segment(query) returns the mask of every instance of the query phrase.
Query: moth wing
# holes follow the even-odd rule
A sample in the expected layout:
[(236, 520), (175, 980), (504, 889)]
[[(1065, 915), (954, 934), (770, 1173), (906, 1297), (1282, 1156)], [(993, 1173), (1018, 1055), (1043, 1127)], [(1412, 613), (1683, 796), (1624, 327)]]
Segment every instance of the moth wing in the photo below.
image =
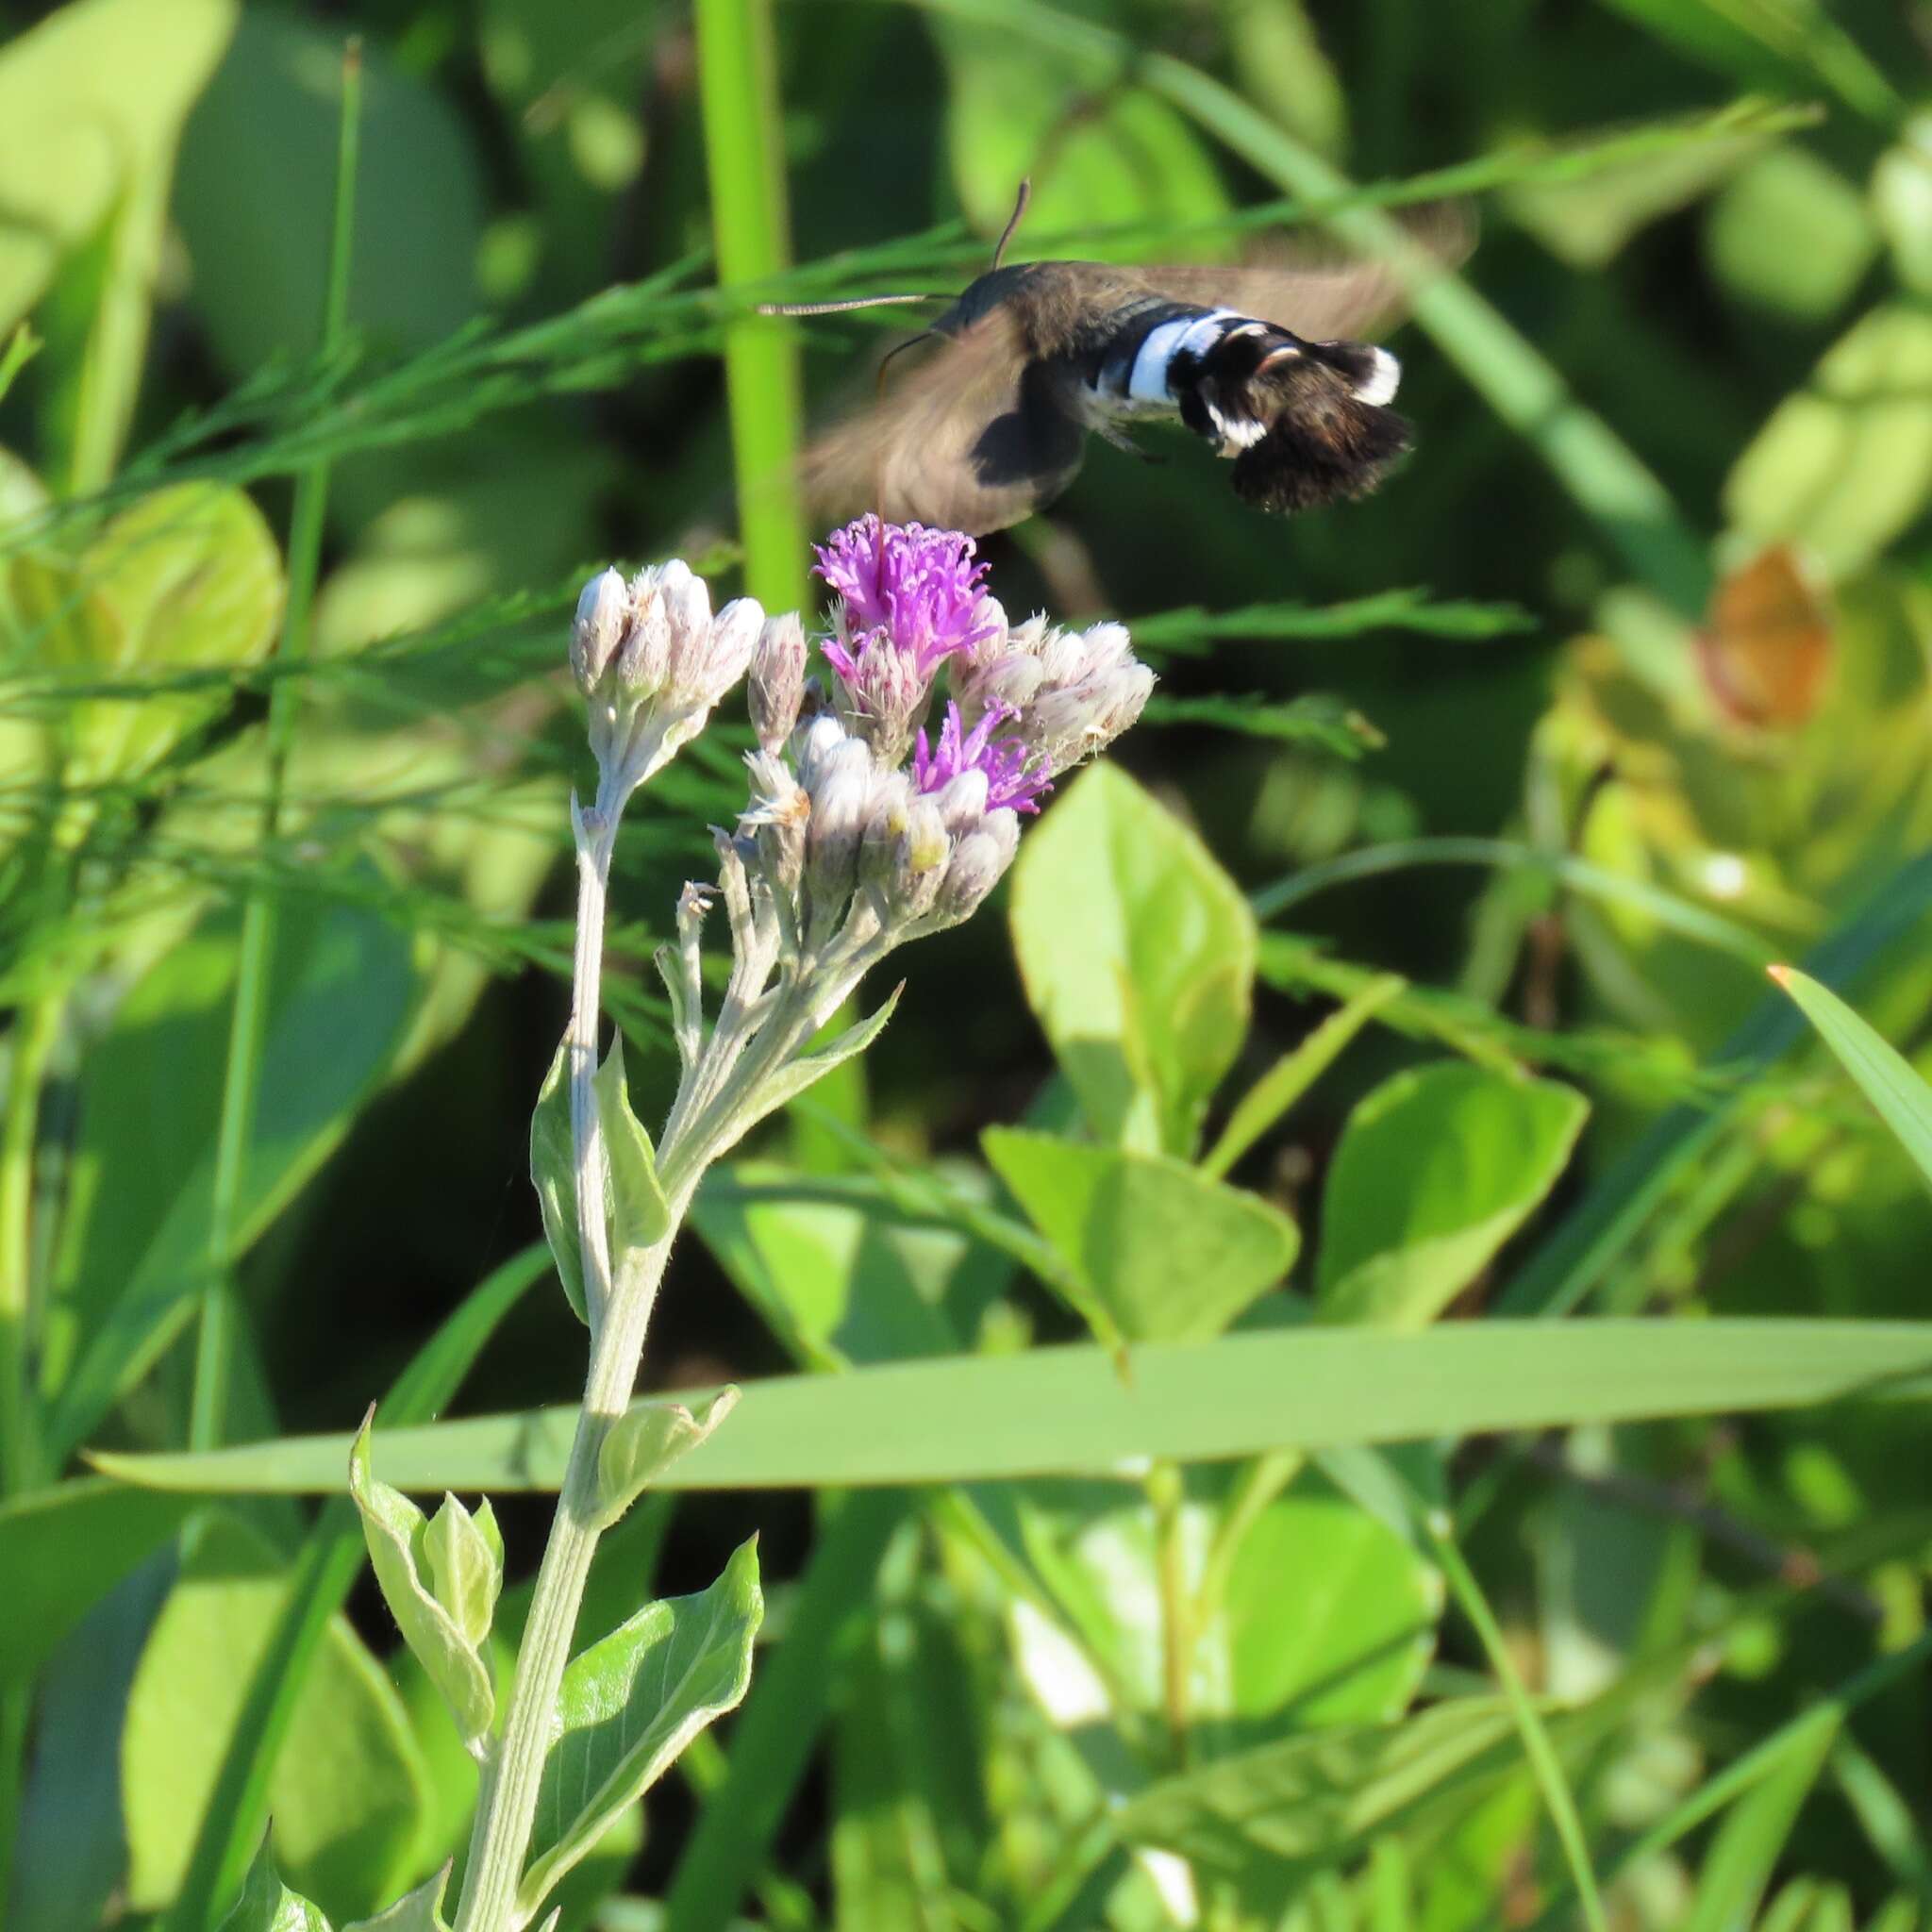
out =
[[(1151, 266), (1132, 272), (1145, 289), (1174, 300), (1222, 308), (1278, 325), (1309, 341), (1375, 337), (1391, 327), (1407, 310), (1409, 275), (1388, 261), (1325, 258), (1304, 243), (1282, 242), (1246, 264)], [(1412, 246), (1440, 266), (1454, 266), (1469, 254), (1474, 242), (1474, 220), (1466, 206), (1453, 202), (1425, 210), (1404, 223)]]
[(1016, 319), (1005, 308), (993, 308), (956, 333), (937, 338), (935, 347), (915, 367), (892, 377), (882, 400), (834, 426), (809, 448), (804, 460), (804, 489), (821, 512), (836, 518), (875, 508), (889, 521), (920, 523), (977, 535), (1016, 524), (1059, 492), (1077, 468), (1084, 437), (1076, 425), (1055, 408), (1049, 392), (1026, 377), (1026, 344)]

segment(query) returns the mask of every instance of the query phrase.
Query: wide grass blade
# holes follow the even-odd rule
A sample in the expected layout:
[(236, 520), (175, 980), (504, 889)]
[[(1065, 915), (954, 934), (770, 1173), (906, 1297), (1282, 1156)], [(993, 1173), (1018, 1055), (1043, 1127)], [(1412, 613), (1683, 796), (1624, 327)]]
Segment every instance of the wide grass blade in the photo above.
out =
[[(1932, 1324), (1764, 1319), (1452, 1324), (1413, 1335), (1307, 1328), (1244, 1333), (1200, 1344), (1148, 1344), (1116, 1357), (1095, 1345), (1040, 1348), (1010, 1357), (955, 1357), (883, 1365), (835, 1376), (792, 1375), (748, 1383), (730, 1424), (666, 1473), (666, 1488), (779, 1488), (926, 1484), (1061, 1474), (1136, 1480), (1151, 1457), (1210, 1461), (1294, 1447), (1310, 1449), (1597, 1422), (1773, 1408), (1866, 1394), (1922, 1401), (1932, 1395)], [(383, 1479), (411, 1491), (555, 1490), (564, 1466), (576, 1411), (559, 1407), (383, 1432), (375, 1455)], [(97, 1455), (97, 1467), (129, 1481), (211, 1492), (331, 1492), (344, 1486), (349, 1436), (296, 1438), (206, 1454)]]

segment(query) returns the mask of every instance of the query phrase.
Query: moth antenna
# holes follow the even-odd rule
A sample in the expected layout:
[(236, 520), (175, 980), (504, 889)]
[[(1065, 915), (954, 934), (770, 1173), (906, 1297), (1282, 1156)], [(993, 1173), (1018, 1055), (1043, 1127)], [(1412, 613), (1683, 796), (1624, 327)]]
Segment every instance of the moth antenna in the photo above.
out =
[(991, 267), (995, 270), (1001, 267), (1006, 251), (1024, 217), (1030, 199), (1030, 177), (1023, 177), (1018, 190), (1014, 208), (995, 248)]
[(760, 315), (783, 317), (812, 317), (891, 306), (903, 306), (951, 299), (935, 291), (923, 293), (890, 294), (798, 304), (759, 304), (755, 310)]

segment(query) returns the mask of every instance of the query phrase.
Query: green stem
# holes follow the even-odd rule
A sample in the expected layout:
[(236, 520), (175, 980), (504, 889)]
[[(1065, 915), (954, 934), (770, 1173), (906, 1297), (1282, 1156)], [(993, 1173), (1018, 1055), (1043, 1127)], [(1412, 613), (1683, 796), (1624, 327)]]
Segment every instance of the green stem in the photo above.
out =
[[(189, 1429), (190, 1447), (202, 1451), (218, 1445), (226, 1410), (236, 1317), (233, 1272), (242, 1215), (242, 1196), (259, 1085), (274, 945), (275, 907), (268, 895), (258, 891), (245, 902), (215, 1157), (208, 1243), (209, 1276), (200, 1313)], [(360, 42), (353, 37), (345, 47), (334, 216), (320, 341), (325, 356), (338, 348), (345, 332), (359, 138)], [(279, 654), (284, 662), (300, 661), (308, 652), (325, 518), (329, 468), (326, 458), (304, 471), (296, 482), (289, 547), (289, 599)], [(281, 829), (284, 781), (300, 704), (300, 679), (281, 676), (270, 693), (262, 845), (271, 850)]]
[[(699, 88), (720, 288), (759, 282), (777, 275), (790, 265), (788, 202), (781, 141), (783, 113), (770, 0), (695, 0)], [(724, 357), (748, 591), (773, 610), (799, 608), (806, 603), (805, 533), (796, 480), (800, 388), (794, 332), (758, 316), (744, 316), (725, 325)]]
[(1162, 1628), (1163, 1701), (1175, 1767), (1184, 1770), (1189, 1760), (1191, 1710), (1191, 1676), (1195, 1630), (1192, 1595), (1188, 1584), (1185, 1541), (1185, 1487), (1181, 1469), (1173, 1463), (1159, 1463), (1149, 1474), (1144, 1485), (1156, 1517), (1157, 1563)]

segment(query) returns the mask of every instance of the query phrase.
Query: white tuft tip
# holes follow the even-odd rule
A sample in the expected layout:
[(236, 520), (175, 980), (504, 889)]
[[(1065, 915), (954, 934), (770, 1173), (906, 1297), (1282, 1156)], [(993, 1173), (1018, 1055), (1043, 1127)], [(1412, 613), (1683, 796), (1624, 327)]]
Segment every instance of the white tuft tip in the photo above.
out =
[(1353, 391), (1357, 400), (1371, 407), (1382, 407), (1393, 400), (1399, 385), (1401, 366), (1397, 358), (1385, 349), (1377, 347), (1371, 350), (1372, 367), (1368, 378)]

